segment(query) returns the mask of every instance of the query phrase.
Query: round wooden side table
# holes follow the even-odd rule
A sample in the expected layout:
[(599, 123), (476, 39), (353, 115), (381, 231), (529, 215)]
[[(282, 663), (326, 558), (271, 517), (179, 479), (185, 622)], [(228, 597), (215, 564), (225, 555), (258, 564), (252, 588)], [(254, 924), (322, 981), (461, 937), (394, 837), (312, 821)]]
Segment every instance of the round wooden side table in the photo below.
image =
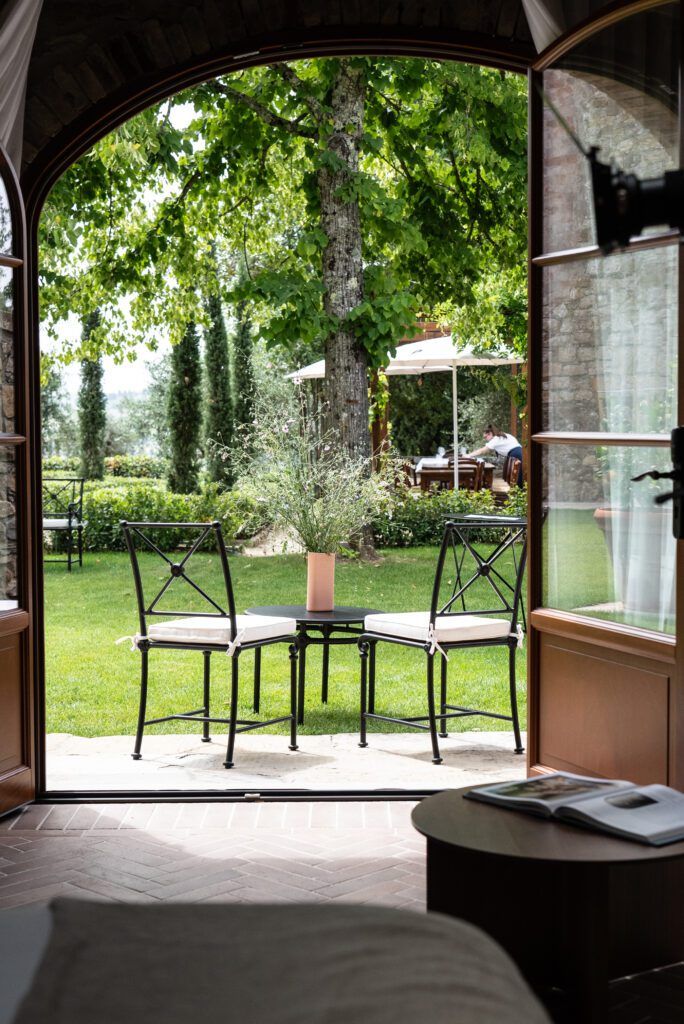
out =
[(427, 838), (427, 909), (459, 917), (481, 927), (503, 946), (557, 1019), (586, 1024), (606, 1024), (609, 980), (684, 960), (684, 842), (653, 847), (464, 798), (467, 788), (442, 792), (423, 800), (412, 812), (413, 826)]

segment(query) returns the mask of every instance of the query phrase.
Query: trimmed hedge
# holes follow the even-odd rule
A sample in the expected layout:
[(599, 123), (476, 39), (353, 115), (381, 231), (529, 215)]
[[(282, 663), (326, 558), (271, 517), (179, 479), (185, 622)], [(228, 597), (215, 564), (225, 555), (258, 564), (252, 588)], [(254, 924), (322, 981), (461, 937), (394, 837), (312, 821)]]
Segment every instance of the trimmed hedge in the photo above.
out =
[(105, 460), (105, 470), (107, 475), (115, 477), (138, 478), (165, 478), (168, 466), (165, 459), (146, 455), (124, 455), (108, 456)]
[[(176, 494), (168, 491), (157, 482), (119, 486), (108, 484), (99, 488), (94, 481), (84, 494), (84, 517), (88, 524), (84, 532), (84, 543), (87, 550), (125, 550), (125, 545), (120, 521), (205, 522), (216, 520), (221, 522), (225, 539), (229, 545), (256, 532), (264, 523), (251, 501), (236, 492), (221, 492), (215, 487), (209, 487), (199, 494)], [(150, 538), (162, 547), (177, 543), (186, 543), (190, 538), (175, 532), (159, 530), (149, 534)]]
[(525, 515), (526, 499), (525, 490), (516, 488), (514, 498), (502, 506), (496, 506), (492, 492), (488, 490), (472, 492), (461, 490), (456, 492), (443, 490), (431, 493), (412, 491), (397, 492), (390, 509), (377, 517), (372, 524), (377, 545), (381, 547), (405, 547), (438, 544), (442, 537), (445, 518), (452, 514), (506, 514)]

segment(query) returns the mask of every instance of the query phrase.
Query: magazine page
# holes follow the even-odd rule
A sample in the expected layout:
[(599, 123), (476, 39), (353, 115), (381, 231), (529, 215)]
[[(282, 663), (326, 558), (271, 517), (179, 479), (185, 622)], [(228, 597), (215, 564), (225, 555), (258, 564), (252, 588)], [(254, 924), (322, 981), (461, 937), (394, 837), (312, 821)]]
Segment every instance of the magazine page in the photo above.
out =
[(684, 838), (684, 794), (662, 785), (655, 784), (633, 788), (627, 791), (604, 794), (559, 808), (557, 816), (563, 820), (577, 821), (622, 837), (658, 845)]
[(567, 806), (607, 792), (613, 793), (634, 789), (633, 784), (623, 780), (606, 780), (582, 776), (564, 772), (558, 772), (524, 780), (505, 782), (472, 789), (466, 795), (471, 798), (504, 806), (526, 810), (546, 816), (553, 816), (557, 808)]

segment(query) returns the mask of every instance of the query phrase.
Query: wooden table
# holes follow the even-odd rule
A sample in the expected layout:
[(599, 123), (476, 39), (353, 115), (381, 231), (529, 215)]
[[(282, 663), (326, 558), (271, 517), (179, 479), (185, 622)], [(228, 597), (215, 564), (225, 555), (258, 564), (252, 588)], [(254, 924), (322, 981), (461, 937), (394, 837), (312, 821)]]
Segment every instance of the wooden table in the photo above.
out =
[(462, 798), (467, 789), (445, 791), (422, 801), (413, 811), (413, 824), (427, 839), (427, 908), (462, 918), (487, 931), (506, 949), (557, 1020), (582, 1024), (606, 1024), (609, 980), (684, 960), (684, 842), (656, 848)]

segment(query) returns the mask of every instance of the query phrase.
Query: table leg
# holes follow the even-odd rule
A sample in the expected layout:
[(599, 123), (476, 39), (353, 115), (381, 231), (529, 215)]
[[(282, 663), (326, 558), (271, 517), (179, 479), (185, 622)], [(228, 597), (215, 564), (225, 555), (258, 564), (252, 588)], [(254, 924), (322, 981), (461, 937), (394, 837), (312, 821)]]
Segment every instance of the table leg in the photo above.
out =
[(261, 672), (261, 666), (262, 648), (255, 648), (254, 669), (253, 709), (255, 713), (258, 713), (260, 709), (260, 694)]
[(329, 657), (329, 641), (331, 633), (329, 628), (323, 626), (322, 631), (323, 646), (322, 655), (322, 680), (321, 699), (324, 704), (328, 702)]
[(306, 659), (307, 637), (306, 632), (299, 632), (299, 639), (298, 678), (298, 713), (297, 720), (300, 725), (304, 723), (305, 685)]

